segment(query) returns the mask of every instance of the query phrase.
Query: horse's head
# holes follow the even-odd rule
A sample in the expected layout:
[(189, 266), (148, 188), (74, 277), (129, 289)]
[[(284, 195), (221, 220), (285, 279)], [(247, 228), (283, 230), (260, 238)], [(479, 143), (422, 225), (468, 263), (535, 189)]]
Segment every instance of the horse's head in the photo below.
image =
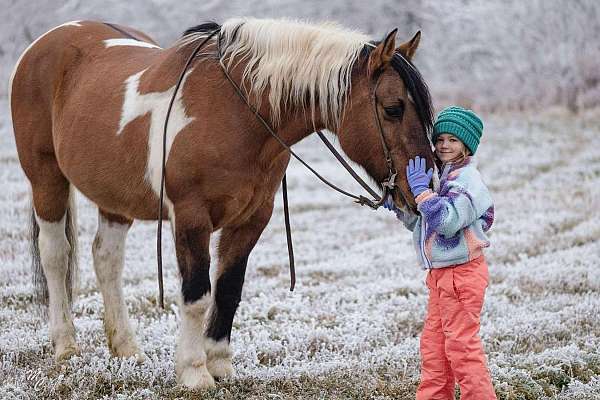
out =
[[(410, 62), (419, 44), (420, 31), (409, 41), (396, 48), (395, 41), (396, 29), (381, 42), (365, 47), (352, 72), (352, 82), (343, 117), (338, 132), (339, 141), (344, 152), (354, 161), (361, 165), (366, 171), (380, 186), (390, 174), (389, 166), (397, 172), (395, 179), (396, 188), (393, 192), (393, 199), (398, 207), (407, 207), (415, 211), (416, 205), (406, 178), (406, 167), (409, 159), (419, 155), (427, 160), (427, 168), (434, 167), (433, 156), (429, 135), (433, 120), (432, 106), (428, 90), (420, 74)], [(384, 147), (389, 150), (391, 164), (386, 159)]]

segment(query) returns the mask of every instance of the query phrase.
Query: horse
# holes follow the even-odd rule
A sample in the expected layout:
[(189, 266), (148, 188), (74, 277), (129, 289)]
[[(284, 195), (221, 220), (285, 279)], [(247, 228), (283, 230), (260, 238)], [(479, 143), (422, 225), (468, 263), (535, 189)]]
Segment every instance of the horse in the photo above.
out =
[[(94, 21), (75, 21), (58, 26), (35, 40), (22, 54), (15, 67), (9, 85), (9, 100), (19, 161), (31, 187), (31, 249), (37, 286), (48, 306), (50, 336), (57, 362), (79, 353), (71, 311), (71, 301), (77, 264), (75, 189), (98, 206), (98, 227), (92, 247), (93, 264), (105, 309), (103, 321), (109, 349), (113, 356), (146, 358), (134, 336), (123, 297), (122, 280), (126, 235), (134, 220), (170, 221), (180, 279), (180, 330), (175, 357), (176, 381), (188, 388), (208, 388), (233, 373), (231, 342), (232, 323), (241, 297), (248, 257), (272, 215), (274, 199), (290, 160), (290, 152), (271, 136), (257, 119), (257, 113), (267, 121), (289, 147), (321, 128), (334, 132), (346, 156), (363, 168), (380, 189), (390, 162), (398, 166), (392, 200), (402, 211), (415, 213), (417, 208), (408, 186), (404, 169), (408, 159), (420, 154), (434, 167), (431, 145), (432, 106), (428, 88), (412, 61), (420, 40), (420, 32), (396, 47), (396, 29), (379, 41), (334, 23), (316, 23), (284, 19), (234, 18), (221, 24), (206, 23), (188, 29), (171, 47), (163, 48), (145, 33), (126, 26)], [(211, 286), (209, 245), (212, 233), (220, 231), (215, 278)], [(239, 84), (255, 109), (248, 107), (225, 78), (226, 71)], [(158, 211), (161, 183), (163, 140), (165, 147), (163, 212)], [(188, 57), (191, 61), (177, 93), (174, 88)], [(163, 139), (163, 123), (172, 97), (170, 121)], [(387, 143), (391, 160), (386, 163), (381, 141)], [(206, 43), (193, 59), (189, 56), (203, 39)]]

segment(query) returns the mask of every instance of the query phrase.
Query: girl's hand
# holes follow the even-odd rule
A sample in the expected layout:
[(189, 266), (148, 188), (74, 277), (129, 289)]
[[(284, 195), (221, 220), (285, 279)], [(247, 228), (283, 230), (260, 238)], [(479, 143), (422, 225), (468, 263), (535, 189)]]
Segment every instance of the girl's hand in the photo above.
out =
[(426, 165), (426, 160), (417, 155), (414, 160), (410, 159), (408, 164), (406, 168), (406, 174), (409, 185), (412, 193), (415, 198), (424, 191), (428, 189), (433, 173), (433, 169), (431, 168), (425, 173)]

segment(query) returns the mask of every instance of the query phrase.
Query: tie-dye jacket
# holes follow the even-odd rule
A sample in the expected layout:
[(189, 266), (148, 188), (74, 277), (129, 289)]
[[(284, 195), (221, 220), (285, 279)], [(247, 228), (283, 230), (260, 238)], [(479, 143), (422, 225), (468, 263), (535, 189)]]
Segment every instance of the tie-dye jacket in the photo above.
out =
[(481, 256), (483, 248), (488, 247), (490, 243), (485, 233), (491, 228), (494, 216), (494, 208), (490, 194), (484, 183), (472, 157), (467, 157), (463, 162), (455, 164), (445, 164), (440, 179), (440, 189), (438, 193), (428, 190), (416, 197), (417, 207), (420, 215), (410, 215), (397, 211), (397, 215), (413, 233), (413, 239), (418, 256), (424, 269), (446, 267), (467, 262)]

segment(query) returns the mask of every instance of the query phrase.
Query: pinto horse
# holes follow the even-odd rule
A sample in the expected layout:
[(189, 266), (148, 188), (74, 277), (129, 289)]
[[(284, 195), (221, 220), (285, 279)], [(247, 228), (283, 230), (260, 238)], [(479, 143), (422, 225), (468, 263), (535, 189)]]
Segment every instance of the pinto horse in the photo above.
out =
[[(99, 207), (98, 228), (93, 245), (93, 263), (105, 305), (104, 324), (109, 348), (114, 356), (145, 358), (133, 334), (123, 296), (121, 280), (126, 236), (133, 220), (170, 220), (181, 280), (181, 328), (176, 355), (177, 381), (190, 388), (214, 387), (215, 379), (233, 374), (230, 344), (233, 317), (240, 301), (248, 257), (271, 216), (275, 197), (291, 155), (258, 121), (257, 117), (225, 78), (225, 71), (241, 86), (259, 114), (272, 125), (281, 139), (291, 146), (317, 130), (327, 129), (337, 134), (342, 150), (378, 184), (389, 175), (381, 141), (387, 143), (393, 165), (398, 166), (393, 199), (397, 206), (413, 213), (416, 206), (407, 184), (404, 168), (408, 159), (420, 154), (433, 166), (429, 133), (432, 123), (432, 106), (427, 87), (411, 61), (419, 43), (420, 33), (396, 48), (394, 30), (381, 41), (372, 41), (363, 34), (330, 23), (316, 24), (288, 20), (230, 19), (221, 26), (211, 22), (190, 29), (170, 47), (163, 49), (147, 35), (132, 28), (91, 21), (69, 22), (39, 37), (21, 56), (11, 78), (9, 98), (19, 160), (32, 188), (32, 253), (49, 306), (49, 330), (57, 361), (79, 352), (70, 310), (72, 285), (76, 264), (76, 216), (73, 201), (75, 187)], [(159, 216), (158, 207), (162, 168), (163, 122), (181, 70), (200, 41), (209, 39), (190, 65), (174, 99), (166, 139), (164, 212)], [(221, 229), (215, 284), (211, 287), (209, 246), (210, 234)]]

